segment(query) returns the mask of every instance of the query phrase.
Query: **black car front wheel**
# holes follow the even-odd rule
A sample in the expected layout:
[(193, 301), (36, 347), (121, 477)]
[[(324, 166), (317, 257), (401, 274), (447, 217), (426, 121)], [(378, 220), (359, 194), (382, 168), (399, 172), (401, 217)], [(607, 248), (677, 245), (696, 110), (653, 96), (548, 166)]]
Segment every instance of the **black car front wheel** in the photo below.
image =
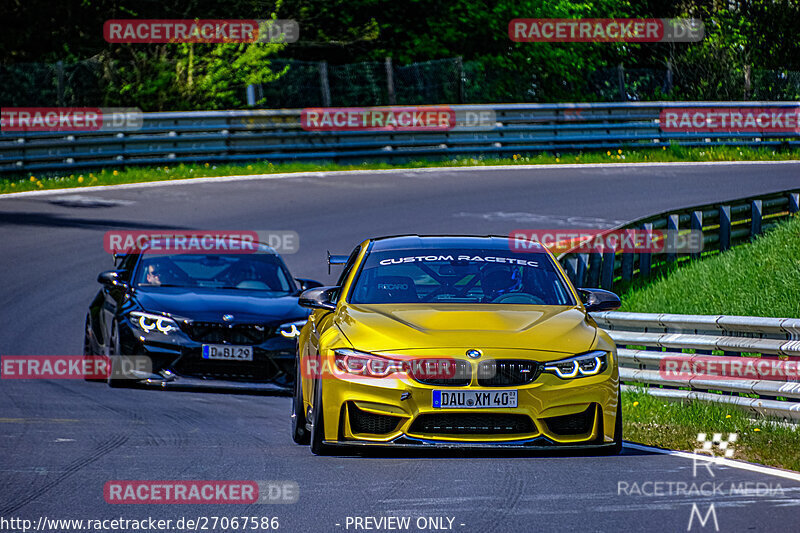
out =
[[(83, 354), (86, 368), (91, 369), (93, 364), (92, 360), (96, 355), (92, 347), (91, 330), (91, 324), (90, 315), (87, 313), (85, 324), (85, 328), (83, 348)], [(91, 373), (84, 373), (84, 380), (90, 382), (102, 382), (106, 380), (101, 378), (91, 377)]]
[(109, 367), (107, 381), (109, 387), (116, 388), (124, 387), (129, 385), (128, 380), (118, 377), (123, 375), (121, 367), (120, 353), (119, 330), (116, 321), (112, 326), (111, 338), (109, 339), (108, 354)]

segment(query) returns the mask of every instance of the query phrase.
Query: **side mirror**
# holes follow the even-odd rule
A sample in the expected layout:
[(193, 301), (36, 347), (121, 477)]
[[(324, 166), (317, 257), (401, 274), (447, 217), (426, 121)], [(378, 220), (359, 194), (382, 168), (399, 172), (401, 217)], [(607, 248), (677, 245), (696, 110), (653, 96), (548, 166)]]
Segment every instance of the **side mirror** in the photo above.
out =
[(312, 309), (316, 309), (335, 310), (336, 304), (333, 300), (333, 295), (340, 288), (336, 286), (328, 286), (326, 287), (318, 287), (307, 290), (300, 294), (298, 302), (300, 306)]
[(305, 291), (313, 288), (322, 287), (323, 285), (322, 283), (315, 280), (303, 278), (296, 278), (296, 281), (299, 283), (301, 291)]
[(621, 303), (619, 296), (612, 292), (600, 289), (590, 288), (580, 288), (578, 292), (585, 307), (587, 312), (611, 311), (619, 308)]
[(128, 283), (121, 278), (122, 271), (112, 270), (108, 270), (110, 271), (105, 271), (99, 274), (97, 278), (97, 281), (107, 287), (119, 287), (127, 289)]

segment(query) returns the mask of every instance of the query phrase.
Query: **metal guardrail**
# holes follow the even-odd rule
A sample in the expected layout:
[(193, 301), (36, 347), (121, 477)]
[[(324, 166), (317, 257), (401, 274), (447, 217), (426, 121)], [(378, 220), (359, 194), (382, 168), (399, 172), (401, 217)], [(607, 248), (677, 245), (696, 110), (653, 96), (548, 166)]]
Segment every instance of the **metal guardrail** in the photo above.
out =
[(299, 109), (238, 111), (178, 112), (144, 113), (142, 129), (135, 131), (125, 131), (36, 133), (0, 132), (0, 173), (75, 171), (105, 167), (186, 163), (225, 163), (263, 160), (276, 161), (319, 161), (360, 162), (366, 160), (403, 161), (415, 158), (450, 158), (456, 156), (507, 156), (520, 153), (654, 147), (666, 146), (675, 141), (685, 146), (744, 145), (760, 147), (800, 146), (800, 132), (700, 132), (688, 133), (663, 131), (659, 122), (660, 112), (666, 108), (692, 107), (739, 108), (797, 106), (796, 102), (649, 102), (635, 103), (464, 105), (449, 106), (457, 112), (491, 110), (496, 116), (495, 127), (460, 127), (453, 131), (371, 131), (306, 131), (301, 128)]
[[(702, 232), (703, 252), (724, 251), (736, 245), (748, 242), (753, 238), (800, 211), (800, 189), (786, 191), (714, 204), (708, 204), (685, 208), (639, 219), (609, 230), (634, 229), (649, 231), (663, 230), (684, 232), (695, 231)], [(611, 250), (586, 253), (567, 252), (559, 255), (559, 260), (573, 283), (580, 287), (600, 287), (610, 290), (619, 282), (628, 283), (639, 277), (645, 278), (671, 267), (676, 263), (701, 258), (701, 253), (688, 254), (672, 253), (665, 251), (644, 251), (635, 253)]]
[(800, 381), (787, 381), (732, 378), (708, 373), (694, 376), (665, 372), (665, 360), (690, 365), (700, 357), (706, 359), (716, 356), (756, 357), (773, 361), (780, 358), (800, 363), (800, 319), (786, 318), (629, 313), (612, 311), (592, 314), (598, 325), (607, 331), (617, 345), (621, 380), (629, 389), (633, 384), (645, 385), (648, 393), (661, 398), (678, 400), (695, 399), (733, 405), (763, 415), (800, 422)]

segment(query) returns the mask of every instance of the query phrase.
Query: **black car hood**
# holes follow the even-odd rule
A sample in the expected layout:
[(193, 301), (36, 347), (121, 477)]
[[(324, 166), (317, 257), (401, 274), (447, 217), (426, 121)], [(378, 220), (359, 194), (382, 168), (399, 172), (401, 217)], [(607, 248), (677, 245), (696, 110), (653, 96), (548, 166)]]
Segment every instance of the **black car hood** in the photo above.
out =
[(299, 320), (307, 317), (309, 311), (299, 306), (297, 296), (266, 297), (263, 291), (204, 289), (168, 287), (160, 287), (153, 289), (137, 289), (133, 298), (143, 311), (155, 313), (166, 313), (175, 317), (207, 322), (222, 322), (222, 316), (228, 314), (233, 315), (232, 323), (260, 323)]

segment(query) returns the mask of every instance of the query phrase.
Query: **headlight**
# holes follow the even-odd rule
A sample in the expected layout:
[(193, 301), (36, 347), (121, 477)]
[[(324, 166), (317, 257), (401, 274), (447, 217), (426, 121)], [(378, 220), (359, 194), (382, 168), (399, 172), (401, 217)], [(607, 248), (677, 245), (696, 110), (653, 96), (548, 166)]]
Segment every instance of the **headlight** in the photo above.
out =
[(175, 321), (167, 317), (160, 315), (134, 311), (129, 313), (129, 317), (133, 325), (147, 333), (155, 331), (165, 334), (169, 334), (179, 329)]
[(368, 353), (350, 349), (338, 349), (334, 351), (336, 367), (341, 371), (366, 377), (384, 377), (397, 372), (405, 372), (405, 366), (403, 361), (388, 358)]
[(280, 333), (283, 337), (290, 338), (295, 338), (299, 337), (300, 333), (300, 329), (307, 323), (307, 319), (281, 324), (278, 329)]
[(602, 351), (592, 351), (562, 360), (545, 363), (543, 371), (556, 375), (563, 379), (567, 379), (595, 375), (604, 371), (607, 366), (607, 362), (608, 352)]

